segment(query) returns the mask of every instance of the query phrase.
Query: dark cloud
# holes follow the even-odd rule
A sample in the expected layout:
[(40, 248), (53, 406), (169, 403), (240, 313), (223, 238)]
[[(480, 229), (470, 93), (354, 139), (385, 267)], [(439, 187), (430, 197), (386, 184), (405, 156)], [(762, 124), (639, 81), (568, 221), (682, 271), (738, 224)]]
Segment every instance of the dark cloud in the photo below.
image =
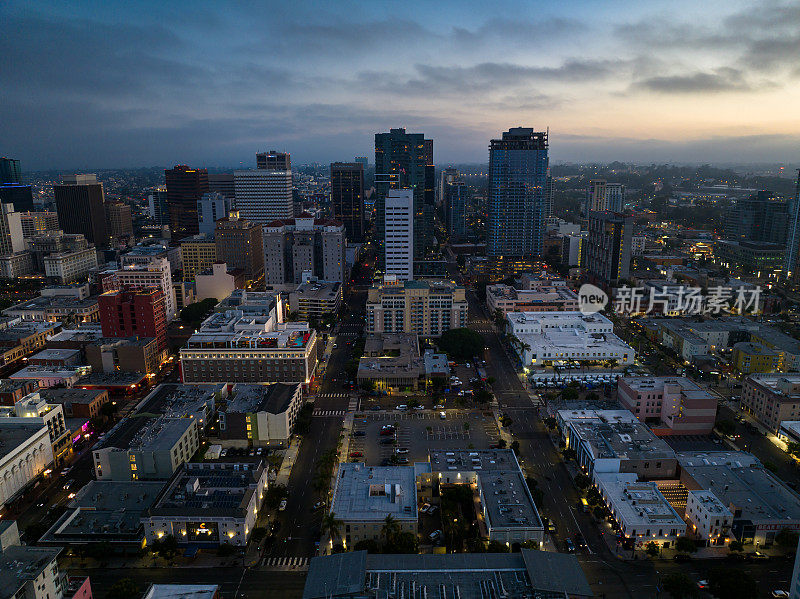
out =
[(697, 72), (689, 74), (652, 77), (635, 82), (632, 88), (667, 94), (688, 94), (755, 91), (764, 87), (755, 88), (744, 79), (743, 74), (740, 70), (729, 68), (722, 68), (710, 73), (706, 72)]

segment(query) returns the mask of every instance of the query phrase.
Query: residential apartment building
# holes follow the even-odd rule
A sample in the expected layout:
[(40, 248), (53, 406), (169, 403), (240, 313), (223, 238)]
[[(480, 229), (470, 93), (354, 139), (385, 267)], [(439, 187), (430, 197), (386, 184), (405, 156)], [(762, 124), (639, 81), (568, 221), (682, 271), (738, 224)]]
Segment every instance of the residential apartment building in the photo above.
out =
[(272, 385), (250, 384), (237, 384), (233, 386), (226, 409), (219, 414), (220, 439), (237, 441), (256, 446), (287, 446), (295, 425), (298, 413), (303, 404), (302, 389), (300, 384), (277, 383)]
[(171, 321), (176, 315), (176, 308), (172, 282), (171, 267), (167, 258), (149, 258), (146, 263), (129, 264), (115, 271), (103, 280), (102, 284), (104, 291), (123, 289), (128, 290), (139, 290), (151, 288), (160, 289), (163, 294), (167, 321)]
[(0, 568), (3, 584), (2, 597), (12, 599), (73, 599), (67, 594), (68, 580), (66, 574), (60, 571), (57, 559), (63, 548), (59, 547), (54, 548), (36, 547), (22, 544), (16, 520), (3, 520), (0, 524)]
[(775, 433), (779, 430), (781, 422), (786, 421), (800, 420), (800, 374), (784, 373), (786, 374), (753, 374), (744, 379), (742, 388), (741, 403), (742, 407), (763, 425)]
[(109, 291), (98, 297), (101, 325), (104, 336), (113, 338), (126, 337), (136, 337), (155, 338), (158, 342), (159, 350), (167, 350), (166, 337), (167, 320), (166, 315), (166, 303), (163, 292), (159, 288), (152, 287), (133, 290)]
[(13, 407), (0, 407), (0, 421), (9, 424), (15, 423), (22, 424), (32, 423), (46, 426), (51, 447), (53, 459), (56, 466), (60, 466), (66, 458), (70, 457), (72, 450), (72, 441), (70, 431), (66, 425), (63, 407), (57, 403), (50, 403), (37, 392), (33, 392), (15, 403)]
[(468, 307), (464, 287), (448, 281), (407, 281), (382, 284), (369, 289), (366, 307), (366, 333), (400, 332), (411, 333), (426, 337), (437, 337), (451, 328), (461, 328), (466, 326)]
[(414, 206), (413, 189), (390, 189), (384, 201), (385, 209), (384, 220), (385, 224), (384, 255), (385, 272), (387, 276), (392, 276), (399, 280), (412, 280), (414, 276)]
[(633, 226), (633, 217), (608, 211), (603, 212), (590, 212), (588, 219), (588, 236), (585, 241), (584, 248), (585, 264), (589, 278), (602, 286), (609, 287), (616, 287), (621, 279), (625, 279), (629, 276), (631, 257), (631, 241)]
[(729, 540), (729, 534), (733, 521), (733, 515), (728, 507), (721, 502), (711, 491), (703, 490), (692, 490), (688, 492), (685, 513), (694, 535), (712, 545), (722, 545)]
[(317, 219), (307, 214), (299, 217), (271, 222), (263, 228), (265, 284), (278, 285), (285, 283), (303, 283), (304, 273), (309, 273), (320, 280), (345, 283), (345, 256), (346, 242), (344, 225), (335, 221)]

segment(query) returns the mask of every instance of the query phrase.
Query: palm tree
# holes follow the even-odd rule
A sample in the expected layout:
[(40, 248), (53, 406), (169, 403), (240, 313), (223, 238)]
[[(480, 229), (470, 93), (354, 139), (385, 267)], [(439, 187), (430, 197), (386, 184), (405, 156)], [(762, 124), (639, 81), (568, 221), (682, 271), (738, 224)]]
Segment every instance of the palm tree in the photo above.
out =
[(384, 524), (381, 531), (382, 536), (384, 536), (387, 545), (391, 543), (392, 539), (400, 532), (400, 527), (398, 523), (394, 517), (389, 513), (384, 520)]
[(334, 512), (329, 512), (322, 518), (320, 527), (323, 535), (327, 534), (333, 542), (335, 537), (340, 537), (340, 529), (342, 525), (342, 521), (337, 519)]

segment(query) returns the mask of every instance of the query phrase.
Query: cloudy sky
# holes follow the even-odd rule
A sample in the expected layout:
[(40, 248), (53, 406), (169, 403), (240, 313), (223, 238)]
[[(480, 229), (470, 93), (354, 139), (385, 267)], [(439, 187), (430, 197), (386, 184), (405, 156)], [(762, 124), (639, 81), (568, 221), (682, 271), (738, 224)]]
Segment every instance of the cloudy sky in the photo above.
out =
[(62, 2), (0, 2), (0, 154), (21, 158), (24, 169), (127, 167), (187, 163), (196, 166), (251, 164), (258, 149), (290, 150), (295, 162), (349, 160), (355, 155), (373, 156), (373, 133), (399, 126), (434, 137), (436, 162), (486, 162), (488, 140), (511, 126), (549, 127), (554, 161), (798, 162), (800, 155), (800, 2), (716, 0), (627, 1), (382, 1), (180, 2)]

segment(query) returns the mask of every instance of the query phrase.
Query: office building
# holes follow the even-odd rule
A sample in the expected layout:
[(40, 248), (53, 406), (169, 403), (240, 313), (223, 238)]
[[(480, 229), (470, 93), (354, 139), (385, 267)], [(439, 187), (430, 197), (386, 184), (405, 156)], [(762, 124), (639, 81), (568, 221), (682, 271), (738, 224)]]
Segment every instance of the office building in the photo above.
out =
[(228, 216), (217, 221), (214, 233), (217, 261), (224, 262), (231, 268), (242, 270), (248, 280), (253, 281), (256, 286), (260, 286), (264, 276), (264, 253), (263, 230), (261, 224), (241, 218), (238, 211), (231, 211)]
[(232, 173), (228, 173), (224, 174), (208, 174), (209, 192), (214, 193), (218, 193), (234, 202), (235, 200), (235, 190), (234, 177)]
[[(224, 543), (245, 548), (253, 532), (267, 486), (268, 469), (261, 463), (234, 463), (214, 462), (210, 463), (186, 463), (178, 470), (154, 503), (150, 507), (144, 520), (146, 541), (149, 545), (170, 534), (180, 546), (195, 546), (203, 548), (218, 547)], [(196, 598), (197, 594), (192, 592), (191, 597)]]
[(376, 599), (391, 596), (413, 597), (417, 593), (429, 599), (483, 599), (495, 593), (486, 589), (500, 589), (508, 597), (588, 599), (595, 596), (576, 556), (555, 552), (524, 549), (517, 553), (495, 553), (387, 555), (369, 553), (365, 551), (351, 551), (312, 558), (303, 594), (303, 599), (347, 599), (353, 597)]
[(93, 243), (100, 248), (108, 247), (109, 237), (106, 222), (104, 190), (102, 183), (98, 182), (94, 174), (63, 175), (61, 184), (53, 185), (55, 201), (61, 229), (66, 233), (83, 235), (89, 243)]
[(285, 283), (299, 284), (303, 282), (305, 273), (324, 281), (333, 282), (345, 282), (345, 262), (346, 236), (344, 226), (336, 221), (316, 219), (308, 214), (304, 214), (296, 218), (273, 221), (263, 228), (265, 284), (278, 285)]
[(468, 190), (464, 181), (457, 169), (449, 168), (442, 172), (440, 185), (448, 235), (451, 244), (467, 240), (466, 209)]
[(61, 404), (66, 418), (75, 418), (96, 419), (101, 417), (101, 409), (109, 400), (108, 391), (77, 388), (59, 388), (55, 389), (45, 389), (38, 391), (39, 395), (50, 404)]
[(544, 312), (511, 312), (506, 314), (506, 332), (518, 340), (512, 344), (524, 367), (542, 367), (571, 360), (592, 363), (606, 363), (613, 360), (620, 366), (632, 364), (635, 356), (634, 350), (613, 332), (613, 324), (604, 316), (598, 313), (587, 315), (577, 312), (556, 311)]
[(527, 259), (540, 257), (542, 252), (546, 203), (546, 181), (549, 164), (548, 153), (548, 137), (546, 132), (536, 132), (530, 128), (513, 128), (503, 134), (501, 139), (495, 139), (490, 142), (488, 202), (487, 255), (491, 259)]
[(300, 384), (277, 383), (272, 385), (250, 384), (237, 384), (233, 386), (226, 409), (219, 414), (219, 435), (222, 440), (239, 441), (252, 446), (287, 446), (295, 425), (298, 414), (303, 405), (302, 389)]
[(605, 209), (614, 212), (623, 212), (625, 205), (625, 185), (618, 183), (606, 183), (605, 188)]
[(731, 240), (777, 244), (782, 246), (786, 243), (787, 235), (787, 228), (790, 218), (789, 203), (775, 199), (773, 193), (766, 191), (760, 191), (756, 194), (746, 199), (738, 199), (726, 214), (724, 232), (726, 237)]
[(13, 204), (0, 204), (0, 255), (9, 255), (23, 252), (26, 248), (22, 230), (21, 215), (19, 212), (15, 212)]
[(9, 419), (0, 418), (0, 437), (4, 441), (0, 446), (0, 509), (16, 497), (19, 492), (26, 488), (44, 472), (53, 462), (53, 454), (47, 426), (43, 422), (29, 423), (13, 422)]
[(674, 546), (678, 537), (685, 535), (687, 526), (683, 519), (670, 504), (661, 492), (655, 482), (639, 482), (636, 473), (595, 472), (593, 480), (608, 509), (617, 523), (623, 537), (633, 542), (637, 548), (643, 549), (646, 544), (653, 542), (665, 549)]
[(742, 374), (765, 373), (777, 372), (781, 370), (781, 353), (762, 344), (747, 341), (744, 341), (734, 344), (732, 356), (730, 361), (738, 373)]
[(59, 404), (49, 402), (36, 391), (20, 399), (13, 407), (0, 407), (0, 422), (7, 424), (31, 424), (42, 425), (47, 428), (49, 441), (51, 445), (51, 451), (55, 465), (60, 466), (66, 458), (71, 455), (72, 443), (70, 431), (66, 425), (63, 407)]
[(213, 234), (216, 226), (217, 221), (227, 217), (233, 206), (233, 200), (230, 198), (218, 192), (210, 192), (203, 195), (198, 204), (198, 229), (200, 234)]
[(410, 333), (425, 337), (437, 337), (449, 329), (466, 327), (468, 306), (466, 301), (465, 288), (452, 282), (440, 281), (407, 281), (399, 283), (385, 283), (369, 289), (366, 307), (366, 333)]
[(91, 544), (102, 543), (113, 551), (140, 552), (145, 542), (143, 519), (147, 517), (147, 511), (164, 489), (165, 481), (117, 480), (92, 480), (75, 491), (75, 496), (66, 503), (66, 510), (39, 540), (39, 545), (56, 546), (83, 546)]
[[(432, 243), (432, 231), (435, 183), (432, 159), (432, 140), (427, 147), (423, 134), (409, 134), (401, 127), (386, 133), (375, 134), (375, 203), (377, 240), (382, 241), (385, 237), (385, 202), (390, 189), (411, 189), (413, 194), (414, 236), (414, 258), (422, 260)], [(380, 258), (385, 258), (381, 251)]]
[(173, 272), (181, 269), (181, 252), (179, 247), (170, 245), (167, 240), (144, 240), (125, 253), (120, 255), (119, 260), (121, 269), (133, 265), (139, 265), (146, 266), (155, 259), (165, 258), (169, 263), (170, 268)]
[(58, 213), (45, 211), (41, 212), (35, 212), (27, 211), (20, 213), (20, 219), (22, 230), (23, 238), (28, 239), (44, 233), (59, 230)]
[(394, 277), (398, 280), (412, 280), (414, 276), (414, 198), (412, 189), (390, 189), (384, 201), (385, 213), (384, 262), (386, 275)]
[(7, 366), (24, 358), (44, 348), (48, 338), (60, 330), (60, 323), (24, 321), (17, 317), (2, 317), (0, 321), (0, 366)]
[(633, 227), (633, 217), (606, 211), (604, 212), (590, 212), (588, 219), (588, 235), (583, 246), (583, 252), (587, 274), (591, 280), (603, 287), (616, 287), (621, 279), (625, 279), (629, 276), (631, 257), (631, 239)]
[(314, 321), (319, 322), (323, 317), (328, 316), (337, 317), (343, 298), (343, 285), (338, 282), (331, 283), (323, 281), (310, 280), (301, 284), (293, 291), (289, 292), (289, 310), (300, 320)]
[(420, 355), (419, 344), (417, 334), (397, 333), (373, 333), (366, 336), (363, 354), (359, 360), (357, 375), (357, 382), (360, 387), (366, 383), (381, 392), (399, 391), (405, 389), (417, 390), (424, 386), (426, 371), (424, 359)]
[(12, 183), (4, 184), (0, 183), (0, 202), (4, 204), (12, 204), (17, 212), (30, 211), (35, 209), (32, 189), (31, 185), (24, 185), (16, 183)]
[(174, 239), (179, 239), (199, 233), (198, 222), (197, 204), (204, 194), (209, 192), (208, 174), (206, 169), (191, 169), (185, 165), (177, 165), (171, 169), (165, 170), (165, 177), (167, 193), (167, 205), (169, 210), (171, 231)]
[(51, 253), (43, 258), (44, 270), (47, 277), (54, 279), (60, 284), (65, 284), (86, 279), (89, 273), (98, 266), (97, 256), (97, 252), (93, 246), (82, 250)]
[(95, 374), (102, 373), (114, 374), (121, 373), (140, 373), (144, 375), (152, 376), (156, 374), (166, 359), (166, 355), (163, 342), (154, 337), (130, 337), (128, 338), (101, 338), (86, 345), (83, 349), (86, 362)]
[(714, 262), (728, 269), (733, 272), (740, 271), (756, 278), (771, 276), (781, 271), (785, 254), (785, 244), (773, 243), (758, 241), (749, 241), (743, 238), (741, 241), (715, 240), (713, 248), (713, 254)]
[(133, 234), (132, 215), (130, 205), (120, 202), (110, 202), (106, 204), (106, 211), (108, 230), (110, 236), (117, 239), (129, 237)]
[(648, 424), (656, 435), (706, 435), (711, 433), (715, 422), (718, 397), (686, 377), (637, 377), (618, 378), (618, 399), (622, 406), (634, 413), (639, 420)]
[(576, 460), (582, 471), (591, 476), (594, 472), (633, 473), (642, 480), (674, 478), (677, 470), (677, 455), (664, 440), (655, 436), (650, 429), (627, 410), (581, 409), (557, 410), (556, 419), (566, 446), (576, 451)]
[(337, 162), (331, 164), (331, 202), (334, 218), (343, 223), (348, 241), (352, 243), (363, 243), (365, 222), (364, 215), (364, 165), (359, 163), (347, 163)]
[(170, 217), (168, 199), (166, 186), (160, 186), (148, 193), (148, 213), (154, 220), (157, 225), (161, 226), (170, 225)]
[(135, 289), (107, 291), (98, 297), (101, 327), (104, 336), (113, 338), (124, 337), (146, 337), (158, 339), (159, 348), (163, 351), (167, 349), (166, 340), (166, 305), (164, 293), (157, 287)]
[(0, 157), (0, 183), (5, 184), (17, 184), (21, 183), (21, 170), (20, 161), (17, 159), (13, 159), (5, 157)]
[(607, 181), (602, 179), (593, 179), (588, 182), (586, 194), (585, 206), (584, 211), (587, 215), (591, 212), (602, 212), (609, 209), (607, 204), (606, 189)]
[(276, 171), (291, 171), (291, 163), (290, 154), (285, 152), (278, 152), (273, 150), (268, 152), (261, 152), (256, 154), (256, 161), (257, 169)]
[(119, 481), (169, 479), (178, 468), (192, 457), (200, 447), (198, 425), (198, 421), (193, 418), (160, 416), (155, 418), (135, 418), (126, 420), (103, 440), (92, 451), (96, 479)]
[(212, 267), (217, 260), (216, 245), (212, 229), (211, 233), (202, 233), (198, 235), (184, 238), (180, 243), (183, 271), (183, 276), (185, 281), (190, 281), (194, 280), (196, 274)]
[(211, 315), (188, 340), (186, 346), (180, 349), (182, 381), (189, 383), (231, 382), (236, 383), (275, 383), (279, 382), (308, 384), (311, 380), (317, 367), (317, 334), (305, 322), (283, 323), (281, 314), (273, 307), (268, 316), (250, 316), (245, 311), (233, 309)]
[(16, 520), (3, 520), (0, 524), (0, 578), (2, 585), (0, 596), (4, 599), (53, 599), (72, 598), (67, 595), (68, 580), (66, 574), (60, 571), (57, 559), (63, 548), (47, 548), (29, 546), (37, 539), (28, 539), (28, 544), (22, 545)]
[(234, 172), (236, 207), (242, 218), (261, 225), (266, 225), (277, 219), (291, 219), (294, 214), (292, 174), (291, 170), (280, 170), (256, 169), (254, 170), (238, 170)]
[(23, 251), (12, 254), (8, 254), (4, 256), (0, 256), (0, 277), (10, 279), (15, 279), (34, 272), (34, 267), (31, 252)]
[(504, 284), (489, 285), (486, 289), (486, 301), (490, 315), (495, 315), (498, 310), (505, 315), (512, 312), (561, 311), (577, 311), (579, 306), (577, 293), (565, 285), (553, 285), (542, 281), (542, 284), (530, 289), (520, 289)]
[(89, 322), (95, 322), (99, 320), (99, 312), (97, 298), (93, 296), (74, 294), (69, 293), (70, 289), (62, 287), (43, 288), (40, 296), (14, 305), (4, 310), (2, 315), (20, 318), (26, 320), (52, 322), (65, 322), (74, 320), (80, 323)]
[(789, 209), (789, 216), (787, 229), (786, 252), (783, 267), (783, 272), (784, 276), (790, 279), (796, 278), (800, 272), (800, 170), (799, 168), (794, 192), (788, 203)]
[(109, 276), (103, 279), (102, 283), (104, 291), (115, 290), (141, 290), (151, 288), (160, 289), (163, 294), (166, 312), (166, 318), (168, 322), (174, 318), (176, 314), (175, 300), (173, 290), (170, 264), (167, 258), (150, 258), (148, 263), (139, 263), (127, 264), (122, 268), (112, 272)]

